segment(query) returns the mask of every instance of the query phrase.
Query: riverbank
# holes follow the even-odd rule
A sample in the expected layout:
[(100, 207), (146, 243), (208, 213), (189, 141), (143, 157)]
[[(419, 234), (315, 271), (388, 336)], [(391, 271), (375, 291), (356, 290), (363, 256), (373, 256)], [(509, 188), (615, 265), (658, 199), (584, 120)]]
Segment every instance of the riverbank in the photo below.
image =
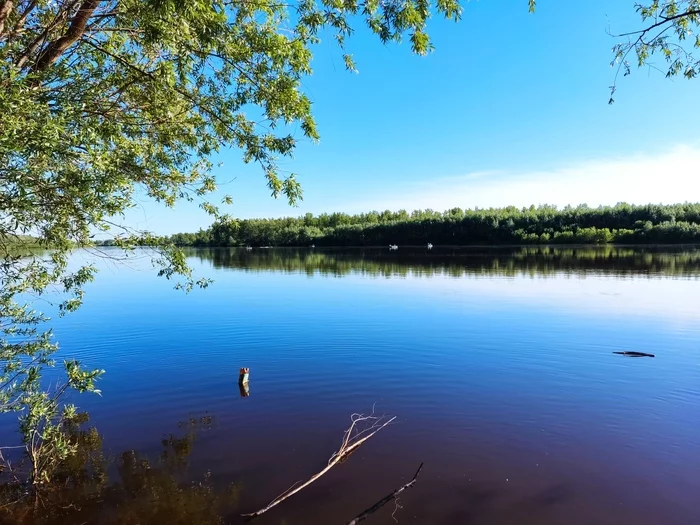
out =
[(464, 210), (457, 208), (443, 212), (436, 212), (432, 210), (371, 212), (357, 215), (339, 213), (268, 219), (222, 219), (195, 233), (179, 233), (166, 238), (169, 242), (182, 246), (333, 246), (337, 247), (407, 245), (415, 246), (440, 245), (444, 246), (505, 245), (586, 245), (609, 244), (627, 245), (700, 243), (700, 204), (636, 205), (621, 204), (610, 207), (590, 208), (586, 206), (559, 208), (548, 206), (513, 208)]

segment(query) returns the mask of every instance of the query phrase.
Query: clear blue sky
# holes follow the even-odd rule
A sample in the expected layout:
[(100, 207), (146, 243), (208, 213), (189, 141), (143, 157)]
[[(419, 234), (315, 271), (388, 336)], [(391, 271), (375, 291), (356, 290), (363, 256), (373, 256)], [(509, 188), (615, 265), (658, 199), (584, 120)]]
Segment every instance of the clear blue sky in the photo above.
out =
[[(614, 72), (610, 65), (614, 40), (605, 31), (622, 32), (642, 27), (631, 0), (590, 0), (586, 2), (539, 0), (536, 14), (528, 14), (527, 0), (478, 0), (464, 3), (463, 19), (457, 24), (433, 18), (428, 27), (436, 50), (424, 58), (412, 54), (408, 44), (383, 46), (374, 36), (361, 29), (347, 44), (358, 65), (359, 74), (346, 73), (339, 51), (329, 39), (316, 49), (313, 75), (304, 81), (321, 134), (320, 144), (301, 143), (293, 159), (283, 159), (282, 168), (298, 174), (305, 191), (304, 200), (297, 209), (271, 199), (259, 168), (242, 164), (236, 150), (224, 151), (216, 176), (222, 187), (215, 199), (231, 193), (235, 203), (225, 211), (237, 217), (264, 217), (340, 211), (359, 212), (374, 209), (479, 207), (549, 203), (558, 205), (587, 203), (700, 201), (700, 177), (693, 176), (700, 166), (699, 81), (666, 80), (661, 72), (635, 69), (632, 76), (621, 79), (614, 106), (607, 105)], [(181, 204), (172, 212), (145, 201), (125, 220), (128, 224), (160, 233), (198, 230), (212, 221), (194, 205)]]

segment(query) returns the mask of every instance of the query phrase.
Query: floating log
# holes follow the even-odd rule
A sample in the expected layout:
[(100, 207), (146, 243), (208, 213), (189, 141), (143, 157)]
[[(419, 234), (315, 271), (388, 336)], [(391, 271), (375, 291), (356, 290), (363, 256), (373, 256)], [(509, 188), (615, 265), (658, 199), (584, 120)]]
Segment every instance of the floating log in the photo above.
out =
[(642, 352), (630, 351), (617, 351), (612, 353), (616, 354), (631, 357), (655, 357), (655, 355), (653, 354), (646, 353)]

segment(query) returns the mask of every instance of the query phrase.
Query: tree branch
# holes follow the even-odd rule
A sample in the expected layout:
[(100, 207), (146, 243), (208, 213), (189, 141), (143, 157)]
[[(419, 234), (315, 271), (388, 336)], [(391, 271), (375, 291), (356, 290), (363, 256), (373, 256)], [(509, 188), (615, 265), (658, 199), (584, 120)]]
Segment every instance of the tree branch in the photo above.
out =
[[(7, 41), (10, 42), (18, 35), (24, 31), (24, 25), (30, 13), (36, 8), (37, 4), (37, 0), (32, 0), (26, 8), (22, 13), (12, 29), (7, 35)], [(0, 37), (2, 34), (2, 30), (0, 30)]]
[(362, 521), (378, 510), (387, 503), (392, 500), (396, 499), (399, 494), (405, 490), (413, 486), (416, 482), (417, 478), (423, 467), (423, 463), (422, 462), (411, 481), (400, 488), (395, 490), (384, 498), (373, 505), (345, 525), (355, 525), (361, 521)]
[[(27, 47), (17, 60), (15, 65), (20, 69), (26, 64), (38, 48), (45, 43), (52, 31), (62, 22), (64, 22), (68, 12), (74, 7), (78, 0), (72, 0), (69, 4), (58, 11), (51, 22), (46, 25), (45, 27)], [(26, 14), (30, 14), (28, 10)]]
[(2, 36), (5, 27), (5, 23), (10, 14), (14, 8), (14, 4), (12, 0), (2, 0), (0, 3), (0, 36)]
[(693, 10), (691, 11), (687, 11), (683, 13), (669, 17), (661, 17), (661, 21), (655, 23), (650, 26), (645, 28), (641, 30), (615, 35), (617, 37), (621, 37), (637, 35), (643, 35), (651, 31), (656, 28), (678, 19), (691, 16), (700, 15), (700, 10)]
[[(353, 414), (351, 425), (345, 433), (341, 446), (338, 451), (332, 455), (326, 467), (312, 476), (303, 484), (288, 490), (265, 507), (255, 512), (241, 515), (248, 518), (256, 517), (261, 515), (293, 495), (297, 493), (318, 479), (351, 454), (356, 449), (382, 429), (394, 421), (397, 417), (393, 417), (381, 424), (383, 417), (376, 417), (372, 415), (366, 416), (359, 414)], [(365, 429), (357, 433), (357, 424), (367, 421), (372, 421), (372, 425)], [(363, 437), (358, 439), (362, 434), (368, 434)]]
[(102, 0), (84, 0), (72, 20), (68, 29), (64, 35), (51, 43), (47, 47), (39, 56), (33, 68), (34, 71), (40, 71), (44, 70), (50, 66), (73, 44), (78, 41), (85, 31), (88, 22)]

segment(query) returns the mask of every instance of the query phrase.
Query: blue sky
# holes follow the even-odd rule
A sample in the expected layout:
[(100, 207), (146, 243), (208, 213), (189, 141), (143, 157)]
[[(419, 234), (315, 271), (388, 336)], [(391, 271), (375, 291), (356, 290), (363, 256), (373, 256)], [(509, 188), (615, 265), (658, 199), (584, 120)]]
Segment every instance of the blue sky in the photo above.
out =
[[(607, 34), (641, 28), (632, 0), (592, 0), (585, 2), (539, 0), (536, 14), (528, 14), (527, 0), (479, 0), (464, 3), (463, 19), (457, 24), (434, 18), (428, 26), (436, 50), (424, 58), (412, 54), (407, 44), (385, 46), (361, 27), (347, 45), (358, 66), (359, 74), (346, 73), (339, 51), (329, 39), (315, 50), (314, 75), (304, 81), (321, 134), (320, 144), (301, 143), (292, 159), (281, 160), (282, 169), (298, 174), (306, 196), (297, 209), (271, 199), (259, 168), (241, 163), (237, 151), (227, 150), (219, 157), (224, 165), (215, 172), (222, 189), (213, 200), (231, 193), (235, 203), (225, 211), (237, 217), (267, 217), (339, 211), (360, 212), (375, 209), (478, 207), (550, 203), (558, 205), (700, 201), (700, 184), (695, 173), (700, 162), (697, 92), (700, 81), (668, 80), (658, 71), (638, 70), (620, 80), (615, 105), (607, 105), (614, 72), (609, 65), (615, 40)], [(125, 219), (125, 224), (163, 234), (206, 227), (212, 220), (195, 205), (184, 203), (170, 211), (144, 200)]]

